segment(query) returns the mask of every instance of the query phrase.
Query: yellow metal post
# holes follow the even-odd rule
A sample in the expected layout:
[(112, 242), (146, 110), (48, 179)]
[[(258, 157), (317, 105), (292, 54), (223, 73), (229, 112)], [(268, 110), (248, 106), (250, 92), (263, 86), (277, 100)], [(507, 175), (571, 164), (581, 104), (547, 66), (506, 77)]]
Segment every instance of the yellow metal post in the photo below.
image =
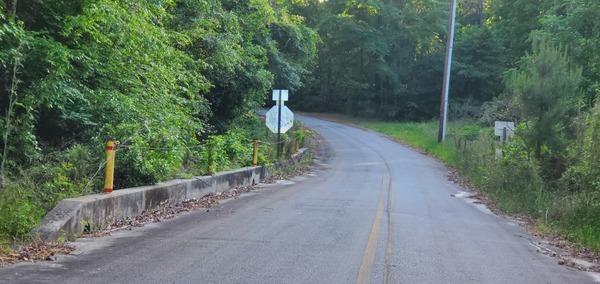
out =
[(254, 139), (254, 152), (252, 165), (255, 166), (259, 165), (258, 164), (258, 149), (259, 141), (256, 139)]
[(116, 143), (115, 139), (108, 139), (106, 143), (106, 159), (105, 176), (104, 193), (112, 193), (114, 184), (114, 169), (116, 150)]

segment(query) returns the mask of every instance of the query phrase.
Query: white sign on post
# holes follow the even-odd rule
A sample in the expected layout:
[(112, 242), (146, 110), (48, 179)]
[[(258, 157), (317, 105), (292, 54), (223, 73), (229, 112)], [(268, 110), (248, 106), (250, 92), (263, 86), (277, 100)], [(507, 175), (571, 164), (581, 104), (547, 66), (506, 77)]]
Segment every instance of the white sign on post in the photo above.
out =
[(504, 134), (504, 130), (506, 127), (506, 137), (510, 137), (514, 135), (515, 125), (514, 127), (514, 122), (500, 121), (495, 121), (495, 131), (494, 129), (495, 136), (500, 136), (501, 138)]
[(280, 133), (284, 133), (293, 127), (294, 115), (288, 107), (284, 105), (284, 101), (288, 101), (288, 90), (273, 90), (272, 96), (273, 100), (278, 103), (270, 109), (266, 114), (266, 126), (274, 133), (278, 133), (279, 123), (279, 108), (281, 108), (281, 116)]
[(281, 92), (281, 101), (288, 101), (288, 90), (273, 90), (272, 97), (273, 100), (277, 102), (279, 101), (279, 96)]
[[(293, 127), (294, 116), (287, 106), (281, 106), (281, 133), (285, 133)], [(273, 133), (277, 133), (278, 127), (278, 106), (273, 106), (266, 114), (266, 125)]]

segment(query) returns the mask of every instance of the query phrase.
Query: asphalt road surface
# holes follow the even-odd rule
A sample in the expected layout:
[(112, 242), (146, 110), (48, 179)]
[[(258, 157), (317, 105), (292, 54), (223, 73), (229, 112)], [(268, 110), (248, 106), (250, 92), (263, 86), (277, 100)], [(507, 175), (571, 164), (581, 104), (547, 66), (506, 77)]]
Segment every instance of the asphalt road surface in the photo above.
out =
[(308, 175), (286, 182), (263, 186), (239, 198), (224, 202), (207, 212), (188, 213), (171, 220), (116, 233), (109, 237), (75, 241), (78, 248), (74, 255), (61, 257), (58, 261), (33, 264), (21, 264), (0, 270), (0, 282), (13, 283), (357, 283), (595, 283), (594, 275), (558, 265), (556, 259), (537, 252), (537, 239), (529, 235), (513, 221), (492, 214), (484, 208), (461, 196), (463, 189), (447, 180), (445, 167), (435, 160), (392, 141), (377, 133), (310, 118), (302, 118), (305, 123), (323, 136), (329, 147), (329, 152)]

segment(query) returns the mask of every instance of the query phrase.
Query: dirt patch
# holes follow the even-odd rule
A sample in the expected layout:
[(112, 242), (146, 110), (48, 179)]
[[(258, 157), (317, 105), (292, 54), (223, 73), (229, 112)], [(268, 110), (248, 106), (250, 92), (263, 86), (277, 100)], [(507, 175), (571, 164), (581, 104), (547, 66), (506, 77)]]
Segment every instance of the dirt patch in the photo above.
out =
[(36, 242), (32, 242), (14, 245), (15, 248), (11, 249), (8, 248), (4, 250), (0, 251), (0, 267), (4, 267), (10, 265), (22, 262), (49, 261), (57, 260), (55, 255), (60, 254), (70, 254), (74, 249), (73, 247), (65, 244), (59, 244), (40, 241)]
[(127, 229), (131, 230), (134, 227), (141, 227), (148, 223), (153, 223), (174, 218), (178, 214), (186, 212), (194, 212), (202, 209), (206, 210), (219, 203), (220, 200), (233, 198), (250, 191), (254, 189), (251, 185), (246, 187), (238, 187), (224, 192), (210, 193), (199, 199), (193, 199), (184, 201), (173, 205), (166, 203), (161, 204), (158, 209), (150, 210), (145, 210), (140, 214), (134, 217), (119, 220), (101, 229), (84, 233), (80, 238), (90, 238), (106, 236), (115, 231)]

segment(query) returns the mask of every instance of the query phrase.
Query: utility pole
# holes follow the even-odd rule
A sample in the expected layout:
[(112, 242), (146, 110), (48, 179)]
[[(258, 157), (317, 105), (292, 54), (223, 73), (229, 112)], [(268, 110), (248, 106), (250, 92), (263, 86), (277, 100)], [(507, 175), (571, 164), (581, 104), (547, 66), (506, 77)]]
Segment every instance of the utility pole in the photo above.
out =
[(452, 55), (454, 36), (455, 19), (456, 11), (456, 0), (451, 0), (449, 22), (446, 56), (444, 72), (444, 78), (443, 87), (440, 110), (439, 132), (438, 135), (438, 143), (445, 141), (447, 122), (448, 98), (449, 89), (450, 83), (450, 73), (451, 69)]

